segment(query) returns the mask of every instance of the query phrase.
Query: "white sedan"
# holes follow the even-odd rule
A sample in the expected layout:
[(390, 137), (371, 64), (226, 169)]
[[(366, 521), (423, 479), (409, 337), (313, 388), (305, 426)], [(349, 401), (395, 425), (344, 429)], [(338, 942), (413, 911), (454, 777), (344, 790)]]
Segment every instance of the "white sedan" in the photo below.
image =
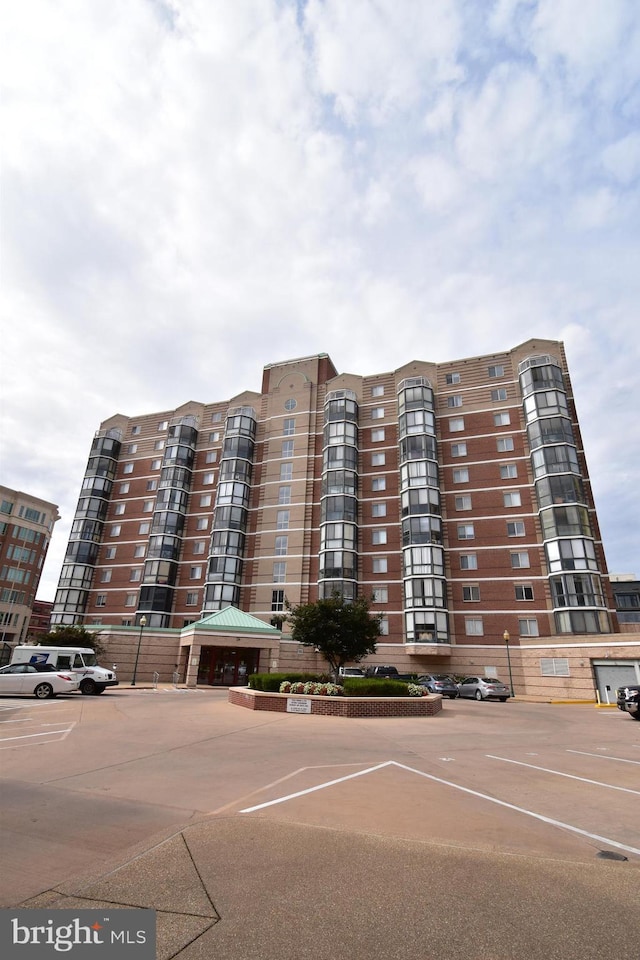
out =
[(77, 690), (79, 686), (79, 677), (71, 671), (62, 670), (42, 672), (31, 664), (20, 663), (10, 665), (0, 668), (0, 696), (12, 694), (34, 696), (39, 699), (45, 699), (72, 692)]

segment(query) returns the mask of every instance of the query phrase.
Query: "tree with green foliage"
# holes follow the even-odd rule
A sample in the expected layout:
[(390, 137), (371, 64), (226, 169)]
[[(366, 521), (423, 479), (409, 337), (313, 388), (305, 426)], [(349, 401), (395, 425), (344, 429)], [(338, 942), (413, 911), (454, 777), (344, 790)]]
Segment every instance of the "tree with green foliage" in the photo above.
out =
[(100, 639), (99, 633), (90, 631), (80, 624), (72, 626), (58, 626), (46, 634), (34, 638), (33, 642), (39, 645), (86, 647), (93, 649), (97, 656), (102, 655), (105, 651)]
[(364, 596), (347, 602), (340, 593), (335, 592), (330, 598), (295, 606), (286, 603), (287, 621), (291, 627), (291, 638), (303, 645), (316, 648), (324, 657), (337, 681), (340, 668), (349, 663), (358, 662), (366, 656), (375, 653), (377, 639), (380, 635), (380, 615), (371, 615), (370, 610), (370, 600)]

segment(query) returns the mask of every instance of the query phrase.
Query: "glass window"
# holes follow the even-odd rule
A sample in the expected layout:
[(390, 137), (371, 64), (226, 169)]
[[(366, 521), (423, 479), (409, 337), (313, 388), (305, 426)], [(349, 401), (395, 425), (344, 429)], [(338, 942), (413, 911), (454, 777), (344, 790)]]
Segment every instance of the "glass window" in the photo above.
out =
[(459, 524), (457, 528), (458, 540), (474, 539), (475, 537), (474, 524)]
[(207, 494), (200, 497), (200, 507), (207, 507), (211, 506), (212, 500), (212, 494)]
[(286, 582), (286, 562), (279, 561), (273, 564), (273, 582), (275, 583)]
[(121, 526), (120, 524), (116, 524), (111, 526), (110, 532), (110, 536), (115, 537), (115, 536), (119, 536), (121, 532)]
[(280, 480), (283, 481), (287, 480), (291, 480), (293, 476), (293, 464), (290, 462), (280, 464)]
[(147, 481), (146, 486), (147, 491), (155, 491), (157, 488), (157, 480), (153, 479)]
[(212, 422), (220, 422), (222, 418), (222, 415), (220, 411), (214, 411), (216, 412), (212, 412), (212, 416), (211, 417)]
[(125, 513), (126, 505), (123, 503), (118, 503), (115, 507), (115, 512), (114, 510), (115, 515), (122, 515)]
[(208, 526), (208, 518), (205, 517), (197, 518), (196, 527), (197, 530), (206, 530)]
[(520, 491), (514, 491), (512, 492), (507, 492), (503, 493), (503, 502), (505, 507), (521, 507), (521, 495)]
[(130, 488), (130, 484), (128, 481), (120, 484), (120, 486), (119, 490), (120, 494), (125, 494), (129, 492)]
[(463, 496), (455, 496), (455, 509), (464, 511), (472, 509), (472, 500), (470, 495), (465, 495)]
[(294, 410), (297, 406), (297, 401), (293, 398), (288, 398), (284, 404), (285, 409), (288, 411)]
[(506, 388), (499, 388), (491, 391), (491, 401), (503, 401), (507, 399), (507, 392)]
[(295, 418), (285, 418), (283, 422), (283, 436), (292, 436), (295, 432)]
[(135, 607), (137, 604), (137, 593), (127, 593), (125, 599), (125, 607)]
[(378, 530), (372, 530), (372, 544), (376, 545), (385, 544), (387, 543), (387, 533), (386, 529), (382, 529)]
[(134, 465), (131, 461), (130, 463), (125, 463), (123, 469), (123, 473), (125, 474), (129, 474), (133, 473)]
[(491, 378), (495, 378), (499, 377), (504, 376), (504, 365), (493, 365), (488, 367), (488, 376)]
[(206, 452), (205, 462), (208, 464), (217, 462), (217, 451), (213, 450)]
[(195, 541), (193, 544), (193, 554), (197, 555), (205, 553), (205, 541)]
[(526, 619), (519, 619), (519, 636), (539, 636), (538, 624), (536, 618), (528, 618)]
[(144, 522), (139, 525), (139, 535), (145, 535), (149, 533), (150, 527), (150, 523), (148, 522)]
[(504, 464), (500, 466), (500, 475), (501, 479), (512, 479), (517, 477), (517, 464)]
[(280, 486), (278, 494), (278, 504), (289, 504), (291, 501), (291, 486)]
[(154, 501), (152, 500), (148, 500), (143, 502), (143, 512), (153, 512), (154, 506)]
[(384, 418), (384, 407), (376, 407), (371, 410), (371, 419), (380, 419)]
[(382, 557), (378, 557), (373, 559), (373, 573), (387, 573), (387, 558)]
[(465, 441), (461, 443), (457, 443), (452, 445), (451, 449), (451, 453), (452, 457), (461, 457), (467, 455), (467, 445)]
[(192, 580), (196, 579), (200, 579), (202, 575), (202, 568), (200, 565), (190, 566), (190, 579)]
[(290, 520), (290, 511), (286, 510), (278, 510), (277, 513), (277, 520), (276, 525), (277, 529), (288, 529)]
[(505, 452), (514, 450), (514, 441), (512, 437), (501, 437), (497, 439), (497, 448), (498, 452)]
[(453, 470), (453, 483), (465, 483), (469, 481), (469, 472), (468, 468), (461, 468)]
[(376, 385), (372, 387), (371, 392), (371, 396), (373, 397), (384, 396), (384, 385)]
[(460, 432), (464, 430), (464, 419), (462, 418), (449, 419), (449, 428), (450, 432)]
[(379, 623), (380, 635), (385, 636), (389, 635), (389, 622), (387, 617), (381, 617)]
[(385, 465), (386, 461), (386, 453), (374, 453), (372, 455), (371, 462), (372, 466), (380, 466)]
[(510, 415), (508, 411), (507, 411), (494, 414), (494, 426), (504, 426), (510, 424)]
[(515, 584), (515, 596), (516, 600), (534, 600), (533, 586), (529, 584)]
[(523, 521), (516, 521), (512, 522), (507, 522), (507, 537), (518, 537), (525, 536), (525, 525)]
[(388, 587), (381, 587), (373, 590), (373, 603), (384, 603), (388, 602)]
[(130, 570), (130, 575), (129, 577), (130, 581), (136, 582), (141, 580), (142, 572), (140, 568), (135, 568)]
[(287, 440), (282, 442), (281, 457), (284, 458), (288, 458), (294, 455), (294, 440)]
[(471, 601), (475, 602), (480, 600), (480, 590), (479, 585), (463, 585), (463, 601)]
[(371, 438), (372, 442), (381, 442), (385, 440), (385, 428), (379, 428), (371, 430)]
[(163, 431), (167, 429), (168, 425), (168, 421), (164, 420), (158, 424), (157, 430), (159, 431)]
[(462, 407), (462, 395), (454, 395), (447, 397), (447, 407)]
[(107, 598), (105, 594), (98, 594), (97, 596), (95, 605), (98, 606), (105, 606)]
[(141, 426), (139, 425), (134, 425), (132, 428), (132, 435), (139, 435), (141, 432)]
[(101, 572), (101, 582), (110, 582), (112, 577), (112, 569), (103, 569)]
[(116, 548), (115, 546), (111, 546), (106, 548), (105, 553), (105, 559), (111, 559), (115, 558), (116, 554)]
[(469, 636), (481, 636), (484, 634), (483, 627), (483, 620), (480, 618), (473, 618), (465, 617), (465, 634)]
[(154, 442), (154, 449), (156, 450), (160, 450), (164, 449), (165, 443), (165, 439), (161, 439)]
[(510, 557), (511, 561), (511, 567), (514, 569), (530, 567), (530, 561), (528, 552), (524, 551), (520, 552), (511, 553)]
[(209, 434), (209, 442), (219, 442), (220, 438), (220, 432), (218, 431), (214, 431)]
[(284, 590), (273, 590), (272, 593), (272, 602), (271, 607), (272, 611), (280, 611), (284, 610)]
[(450, 372), (452, 373), (447, 373), (445, 377), (445, 381), (447, 385), (452, 385), (460, 383), (460, 374), (457, 372)]
[(140, 558), (145, 556), (145, 547), (143, 544), (135, 545), (134, 552), (134, 558)]
[(187, 592), (186, 599), (186, 605), (191, 605), (196, 606), (198, 603), (198, 592)]
[(386, 477), (376, 477), (372, 479), (372, 491), (382, 491), (386, 489)]
[(460, 554), (460, 569), (477, 569), (477, 554)]
[(159, 470), (161, 466), (161, 460), (159, 459), (153, 459), (151, 463), (151, 470)]
[(372, 517), (382, 517), (386, 516), (387, 512), (387, 507), (386, 503), (373, 503), (372, 506)]

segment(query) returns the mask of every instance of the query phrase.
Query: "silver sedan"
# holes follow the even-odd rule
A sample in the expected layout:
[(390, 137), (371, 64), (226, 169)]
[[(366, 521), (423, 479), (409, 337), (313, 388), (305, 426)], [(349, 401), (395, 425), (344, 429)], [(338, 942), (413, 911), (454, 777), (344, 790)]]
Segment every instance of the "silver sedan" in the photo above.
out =
[(504, 703), (510, 696), (510, 690), (506, 685), (496, 678), (484, 677), (479, 677), (466, 677), (458, 686), (459, 696), (478, 700), (493, 699), (498, 699)]

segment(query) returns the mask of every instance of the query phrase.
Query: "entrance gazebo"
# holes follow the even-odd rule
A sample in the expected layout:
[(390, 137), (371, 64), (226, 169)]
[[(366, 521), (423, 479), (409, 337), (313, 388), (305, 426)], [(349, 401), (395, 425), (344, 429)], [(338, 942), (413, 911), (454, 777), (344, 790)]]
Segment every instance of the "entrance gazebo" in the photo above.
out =
[(188, 688), (201, 684), (226, 687), (246, 684), (248, 675), (266, 667), (270, 662), (278, 659), (280, 642), (282, 635), (279, 629), (232, 606), (228, 606), (182, 628), (180, 636), (180, 649), (183, 675)]

